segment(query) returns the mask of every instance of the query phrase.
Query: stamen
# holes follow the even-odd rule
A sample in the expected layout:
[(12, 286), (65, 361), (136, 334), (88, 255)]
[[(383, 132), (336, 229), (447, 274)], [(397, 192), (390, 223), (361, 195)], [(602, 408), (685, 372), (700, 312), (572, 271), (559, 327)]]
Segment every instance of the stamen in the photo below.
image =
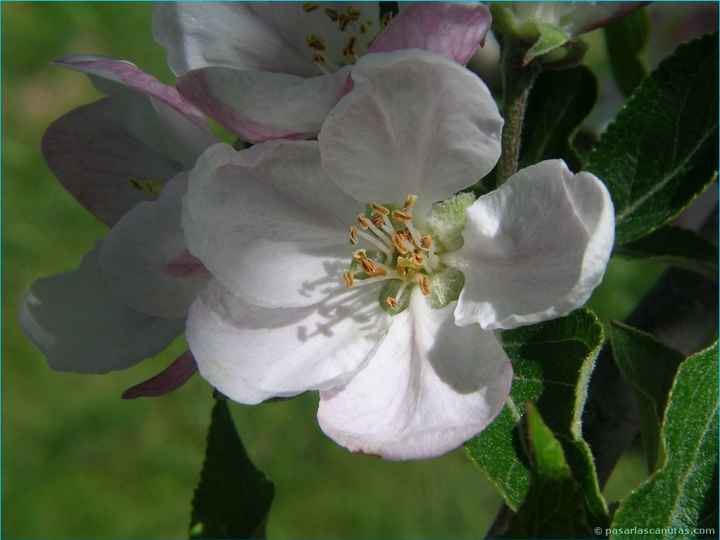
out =
[(329, 8), (324, 9), (325, 15), (329, 17), (331, 21), (336, 22), (338, 19), (338, 14), (337, 10)]
[(346, 271), (345, 273), (344, 271), (342, 278), (346, 288), (352, 288), (355, 282), (354, 279), (354, 275), (351, 271)]
[(412, 213), (406, 210), (394, 210), (392, 213), (392, 218), (406, 225), (412, 221)]
[(346, 62), (350, 64), (357, 62), (357, 56), (355, 51), (355, 47), (357, 38), (355, 36), (351, 36), (348, 41), (347, 45), (342, 51), (343, 56)]
[(406, 210), (412, 209), (415, 205), (417, 200), (417, 196), (413, 194), (408, 194), (403, 205)]
[(416, 274), (415, 279), (423, 295), (427, 296), (431, 293), (430, 286), (430, 281), (427, 275), (423, 274)]
[(381, 215), (386, 216), (390, 214), (390, 210), (386, 207), (382, 205), (380, 205), (376, 203), (371, 203), (370, 206), (373, 211)]
[(393, 17), (393, 16), (392, 12), (387, 12), (382, 16), (381, 23), (381, 24), (383, 28), (387, 27)]
[(317, 51), (326, 51), (326, 46), (324, 40), (320, 37), (313, 33), (307, 35), (305, 39), (308, 46), (313, 49)]
[(392, 249), (384, 243), (374, 237), (363, 231), (359, 231), (358, 232), (356, 228), (357, 236), (367, 241), (375, 247), (382, 251), (389, 259), (392, 255)]
[(392, 309), (396, 309), (398, 305), (398, 303), (397, 299), (391, 296), (388, 296), (385, 300), (385, 304)]
[(349, 240), (351, 244), (356, 245), (357, 245), (358, 241), (358, 231), (356, 227), (355, 226), (351, 226), (349, 230)]
[(392, 241), (389, 235), (379, 229), (373, 222), (364, 215), (360, 214), (357, 219), (360, 226), (364, 229), (368, 229), (376, 235), (388, 248), (392, 248)]
[(406, 231), (401, 231), (403, 232), (395, 233), (392, 237), (393, 245), (398, 252), (402, 255), (407, 254), (412, 248), (412, 244), (409, 243), (403, 233)]

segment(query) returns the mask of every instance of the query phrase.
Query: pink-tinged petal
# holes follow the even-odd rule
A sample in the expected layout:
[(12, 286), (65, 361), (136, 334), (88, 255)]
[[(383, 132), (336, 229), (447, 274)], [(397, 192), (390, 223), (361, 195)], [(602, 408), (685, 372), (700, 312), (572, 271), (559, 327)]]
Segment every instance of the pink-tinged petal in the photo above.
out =
[(246, 404), (254, 404), (272, 397), (288, 397), (310, 390), (323, 390), (344, 384), (360, 369), (377, 345), (389, 322), (389, 316), (382, 311), (377, 300), (380, 284), (349, 292), (339, 285), (317, 305), (304, 308), (266, 309), (246, 303), (225, 289), (216, 281), (211, 281), (208, 287), (198, 295), (189, 312), (186, 335), (189, 346), (196, 359), (200, 374), (222, 393), (235, 401)]
[(66, 190), (74, 196), (81, 205), (110, 227), (133, 207), (143, 201), (152, 200), (166, 180), (180, 172), (182, 165), (129, 132), (127, 126), (127, 107), (117, 100), (106, 98), (91, 104), (80, 107), (59, 118), (49, 126), (42, 139), (42, 153), (49, 167)]
[(178, 79), (178, 87), (183, 96), (221, 124), (247, 141), (255, 143), (276, 139), (301, 139), (315, 137), (324, 119), (343, 94), (347, 79), (347, 70), (341, 70), (331, 75), (323, 75), (307, 78), (279, 73), (248, 71), (219, 67), (211, 67), (190, 72)]
[(100, 270), (97, 248), (84, 256), (79, 268), (72, 271), (36, 280), (24, 296), (19, 318), (23, 331), (46, 357), (50, 367), (55, 370), (85, 373), (102, 373), (129, 368), (145, 358), (153, 356), (166, 348), (185, 328), (185, 318), (168, 319), (148, 316), (129, 308), (116, 300)]
[(140, 312), (159, 317), (185, 317), (188, 309), (198, 293), (207, 285), (210, 276), (200, 261), (189, 256), (181, 224), (182, 199), (187, 189), (187, 173), (181, 173), (167, 183), (157, 201), (140, 203), (119, 220), (106, 237), (100, 250), (100, 265), (104, 276), (117, 300)]
[(485, 5), (477, 4), (473, 5), (449, 3), (419, 3), (402, 10), (382, 33), (378, 35), (370, 47), (369, 52), (387, 52), (404, 49), (420, 49), (443, 55), (464, 65), (470, 60), (478, 48), (483, 42), (491, 24), (491, 16), (489, 10)]
[(478, 324), (485, 330), (509, 329), (560, 317), (582, 306), (602, 279), (612, 250), (614, 235), (614, 209), (607, 189), (599, 179), (587, 172), (572, 174), (562, 160), (547, 160), (520, 170), (498, 189), (479, 198), (466, 211), (467, 221), (463, 233), (464, 243), (461, 249), (445, 255), (445, 262), (460, 269), (465, 274), (465, 282), (455, 313), (456, 324), (463, 326)]
[(135, 399), (141, 397), (157, 397), (175, 391), (187, 382), (198, 369), (193, 356), (188, 350), (161, 372), (153, 377), (126, 390), (122, 395), (122, 399)]
[(461, 328), (452, 323), (453, 304), (441, 309), (432, 309), (426, 299), (416, 289), (407, 310), (393, 317), (390, 329), (365, 367), (343, 387), (321, 392), (318, 419), (321, 429), (336, 442), (352, 451), (376, 455), (392, 460), (423, 459), (441, 455), (455, 448), (484, 429), (500, 412), (509, 394), (512, 378), (512, 366), (495, 334), (474, 328)]
[(332, 110), (323, 123), (318, 139), (323, 168), (328, 176), (344, 191), (359, 201), (402, 202), (409, 192), (419, 195), (415, 217), (422, 219), (432, 203), (445, 199), (483, 177), (495, 166), (500, 154), (500, 138), (503, 122), (494, 99), (482, 80), (461, 65), (440, 55), (418, 50), (404, 50), (381, 54), (370, 54), (363, 57), (352, 70), (354, 87)]
[(159, 100), (196, 123), (202, 128), (206, 128), (205, 117), (197, 108), (183, 98), (175, 88), (162, 83), (154, 77), (144, 72), (131, 62), (90, 55), (73, 55), (56, 60), (54, 64), (121, 84), (140, 93)]
[(158, 152), (181, 164), (184, 169), (191, 168), (197, 157), (209, 146), (217, 141), (207, 126), (205, 116), (195, 107), (184, 99), (175, 88), (164, 85), (129, 62), (93, 56), (72, 56), (56, 61), (56, 65), (78, 71), (87, 75), (99, 91), (111, 98), (118, 106), (125, 109), (119, 119), (129, 134), (145, 143)]
[(169, 261), (165, 266), (166, 273), (174, 277), (183, 278), (197, 275), (207, 273), (207, 270), (200, 260), (193, 256), (186, 250), (184, 252)]
[(315, 304), (324, 298), (327, 289), (341, 286), (342, 271), (346, 269), (351, 251), (346, 229), (363, 207), (340, 190), (323, 172), (316, 141), (272, 141), (238, 152), (223, 144), (215, 145), (203, 154), (190, 174), (189, 187), (183, 202), (183, 228), (188, 248), (226, 288), (249, 303), (270, 308), (301, 307)]

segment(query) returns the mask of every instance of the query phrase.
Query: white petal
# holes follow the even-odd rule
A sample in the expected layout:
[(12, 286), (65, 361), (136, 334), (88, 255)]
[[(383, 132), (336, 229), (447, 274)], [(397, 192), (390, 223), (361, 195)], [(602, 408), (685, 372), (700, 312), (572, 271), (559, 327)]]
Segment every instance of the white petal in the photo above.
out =
[(241, 70), (222, 67), (210, 67), (192, 71), (179, 78), (178, 87), (183, 96), (225, 127), (245, 140), (256, 143), (281, 138), (308, 138), (316, 136), (324, 119), (340, 97), (348, 79), (348, 70), (343, 69), (332, 74), (315, 76), (307, 78), (279, 73)]
[(549, 160), (519, 171), (497, 190), (480, 198), (468, 209), (463, 248), (448, 257), (447, 262), (460, 268), (465, 273), (465, 286), (460, 297), (455, 314), (457, 325), (479, 323), (485, 329), (512, 328), (562, 316), (583, 305), (602, 279), (612, 248), (614, 237), (614, 210), (608, 191), (600, 180), (586, 171), (573, 175), (561, 160)]
[(352, 72), (354, 87), (335, 107), (323, 125), (319, 140), (324, 168), (343, 190), (362, 201), (401, 202), (408, 193), (420, 195), (418, 203), (426, 211), (433, 202), (444, 199), (461, 189), (473, 184), (492, 169), (500, 155), (500, 136), (503, 123), (494, 100), (484, 83), (474, 74), (450, 60), (430, 53), (414, 50), (364, 56)]
[(249, 150), (237, 152), (227, 145), (216, 145), (203, 155), (190, 175), (189, 189), (184, 201), (183, 226), (190, 252), (199, 259), (223, 285), (248, 302), (265, 307), (295, 307), (311, 305), (322, 299), (328, 286), (334, 287), (340, 280), (342, 269), (349, 265), (351, 249), (347, 239), (347, 229), (361, 207), (330, 182), (321, 171), (316, 142), (277, 141), (254, 146)]
[(111, 293), (99, 270), (97, 248), (86, 255), (77, 270), (37, 280), (26, 294), (21, 308), (20, 321), (24, 332), (45, 355), (51, 368), (61, 371), (70, 371), (86, 373), (100, 373), (127, 368), (146, 358), (161, 352), (183, 331), (185, 319), (162, 319), (148, 316), (135, 311), (117, 302)]
[(486, 427), (501, 410), (509, 394), (512, 377), (512, 367), (496, 336), (491, 332), (482, 332), (475, 328), (459, 328), (452, 321), (454, 303), (439, 310), (431, 309), (426, 299), (416, 290), (413, 295), (409, 309), (394, 317), (390, 330), (367, 366), (343, 388), (322, 392), (318, 415), (321, 429), (334, 440), (352, 451), (379, 455), (388, 459), (415, 459), (435, 457), (454, 449)]
[[(308, 44), (309, 35), (317, 36), (324, 43), (324, 52), (334, 64), (339, 62), (342, 48), (346, 46), (352, 34), (357, 36), (357, 53), (362, 54), (374, 33), (359, 34), (358, 30), (360, 21), (372, 20), (372, 27), (376, 32), (379, 28), (377, 4), (323, 4), (308, 12), (301, 3), (281, 5), (273, 4), (232, 3), (214, 4), (173, 3), (156, 6), (153, 21), (154, 37), (166, 50), (170, 67), (178, 75), (197, 69), (216, 66), (307, 76), (317, 75), (321, 72), (312, 60), (317, 51)], [(359, 13), (358, 22), (341, 30), (339, 23), (328, 16), (327, 9), (344, 10), (353, 9)]]
[(186, 253), (186, 246), (181, 224), (182, 198), (187, 188), (187, 173), (181, 173), (166, 185), (157, 201), (141, 203), (135, 207), (116, 224), (105, 239), (100, 250), (100, 265), (113, 293), (119, 301), (141, 312), (158, 317), (185, 317), (188, 309), (198, 292), (204, 288), (209, 278), (209, 273), (197, 259), (194, 266), (189, 262), (180, 273), (173, 264)]
[[(251, 404), (275, 396), (287, 397), (304, 391), (330, 388), (346, 382), (365, 362), (368, 356), (375, 348), (386, 328), (388, 316), (379, 308), (377, 287), (369, 287), (356, 291), (346, 291), (339, 288), (318, 305), (307, 308), (283, 309), (267, 309), (247, 304), (213, 281), (191, 307), (186, 335), (200, 372), (211, 384), (235, 401)], [(248, 387), (260, 392), (265, 396), (248, 393)]]

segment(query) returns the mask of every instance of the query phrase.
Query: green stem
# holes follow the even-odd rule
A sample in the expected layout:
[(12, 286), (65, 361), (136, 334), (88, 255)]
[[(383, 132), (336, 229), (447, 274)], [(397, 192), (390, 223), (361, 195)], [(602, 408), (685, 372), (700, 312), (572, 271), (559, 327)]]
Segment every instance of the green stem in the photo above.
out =
[(518, 170), (524, 119), (528, 98), (534, 83), (541, 70), (541, 65), (536, 60), (524, 67), (523, 58), (527, 48), (508, 40), (503, 48), (502, 70), (504, 94), (503, 114), (505, 122), (501, 139), (502, 149), (496, 170), (497, 185), (499, 186)]

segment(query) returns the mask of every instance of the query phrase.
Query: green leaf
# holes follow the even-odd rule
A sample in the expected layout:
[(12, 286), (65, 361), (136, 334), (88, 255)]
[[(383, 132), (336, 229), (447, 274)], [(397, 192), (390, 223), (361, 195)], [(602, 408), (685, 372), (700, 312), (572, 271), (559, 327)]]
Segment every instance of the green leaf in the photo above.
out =
[[(612, 527), (626, 530), (617, 532), (610, 538), (657, 538), (661, 536), (676, 538), (691, 538), (695, 536), (690, 530), (704, 521), (702, 513), (706, 497), (713, 488), (713, 477), (718, 451), (718, 347), (716, 342), (711, 348), (689, 357), (680, 365), (669, 396), (662, 426), (661, 437), (665, 455), (663, 465), (647, 481), (622, 501), (615, 515)], [(654, 529), (654, 533), (643, 534), (639, 533), (629, 534), (632, 527)], [(657, 529), (677, 528), (674, 534), (658, 534)]]
[(586, 168), (605, 182), (612, 196), (616, 213), (616, 244), (621, 245), (645, 236), (674, 218), (698, 195), (705, 189), (716, 175), (718, 138), (717, 133), (718, 111), (718, 48), (717, 33), (683, 45), (641, 84), (590, 154)]
[(625, 96), (629, 96), (647, 75), (647, 68), (643, 57), (647, 43), (650, 29), (650, 21), (646, 9), (637, 9), (626, 15), (615, 20), (604, 28), (605, 42), (611, 68), (616, 82), (621, 91)]
[(538, 78), (530, 94), (524, 122), (524, 130), (520, 155), (520, 169), (547, 159), (563, 158), (574, 171), (580, 170), (580, 160), (571, 143), (581, 124), (591, 111), (597, 99), (597, 82), (591, 71), (586, 66), (579, 66), (570, 69), (546, 71)]
[(693, 231), (671, 226), (665, 226), (636, 241), (625, 244), (616, 249), (615, 254), (621, 257), (632, 259), (644, 259), (660, 262), (697, 272), (712, 278), (716, 277), (718, 269), (717, 265), (718, 253), (717, 247)]
[(225, 400), (219, 398), (213, 407), (211, 423), (208, 433), (206, 454), (200, 481), (194, 493), (190, 532), (190, 538), (264, 538), (267, 518), (274, 495), (274, 485), (252, 463), (238, 435)]
[(623, 376), (633, 389), (638, 401), (643, 442), (649, 472), (653, 472), (661, 459), (660, 428), (668, 394), (678, 367), (684, 358), (682, 354), (669, 348), (658, 341), (651, 335), (613, 320), (611, 325), (610, 338), (614, 359)]
[(531, 468), (530, 490), (524, 502), (510, 522), (506, 536), (512, 538), (565, 537), (576, 538), (589, 537), (591, 529), (583, 503), (582, 489), (573, 477), (572, 471), (566, 459), (562, 445), (542, 418), (535, 405), (527, 404), (527, 435)]
[(587, 395), (587, 388), (595, 360), (603, 342), (603, 328), (597, 317), (588, 309), (581, 309), (565, 317), (539, 324), (504, 332), (502, 336), (505, 349), (512, 361), (515, 374), (510, 398), (496, 420), (484, 431), (466, 444), (467, 453), (497, 488), (510, 508), (516, 511), (528, 493), (530, 476), (526, 449), (517, 427), (525, 412), (525, 403), (529, 401), (536, 403), (545, 420), (561, 442), (571, 469), (583, 488), (584, 498), (593, 522), (600, 525), (607, 521), (607, 508), (599, 489), (591, 452), (581, 433), (581, 418)]

